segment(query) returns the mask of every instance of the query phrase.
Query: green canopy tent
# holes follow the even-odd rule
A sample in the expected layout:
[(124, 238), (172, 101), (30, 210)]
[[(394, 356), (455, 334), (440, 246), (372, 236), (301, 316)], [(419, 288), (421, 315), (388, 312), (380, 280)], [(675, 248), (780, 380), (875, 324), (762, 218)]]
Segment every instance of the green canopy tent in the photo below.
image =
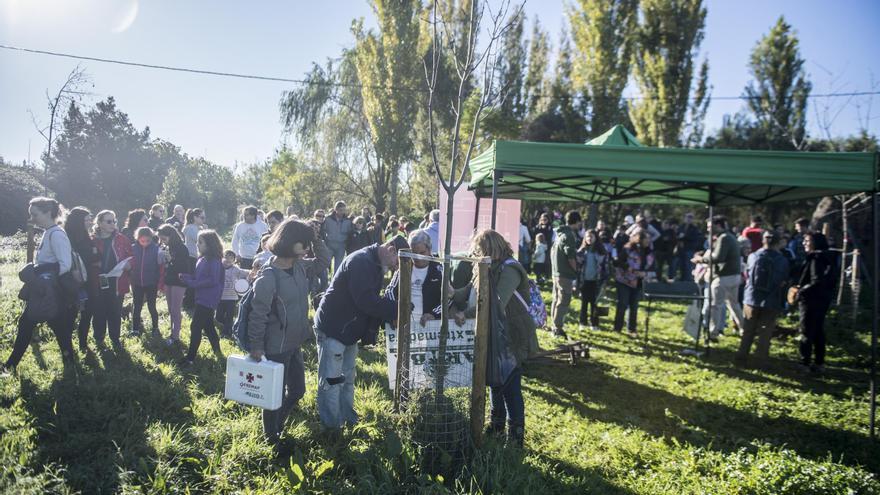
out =
[(870, 426), (872, 439), (875, 431), (876, 391), (875, 383), (878, 328), (878, 268), (880, 257), (877, 209), (879, 201), (877, 175), (880, 153), (796, 152), (644, 147), (623, 126), (616, 126), (584, 145), (576, 144), (494, 141), (490, 148), (469, 162), (471, 181), (469, 187), (478, 198), (492, 198), (492, 227), (495, 226), (496, 201), (499, 197), (543, 201), (556, 201), (687, 204), (708, 206), (711, 215), (715, 206), (752, 205), (864, 192), (873, 193), (874, 253), (874, 291), (870, 389), (871, 401)]

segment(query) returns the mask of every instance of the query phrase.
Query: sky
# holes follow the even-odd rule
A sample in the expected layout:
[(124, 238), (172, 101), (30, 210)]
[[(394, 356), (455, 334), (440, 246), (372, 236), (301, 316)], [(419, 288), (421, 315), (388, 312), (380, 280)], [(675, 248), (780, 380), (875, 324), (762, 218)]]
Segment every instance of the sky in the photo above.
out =
[[(322, 63), (352, 44), (351, 21), (362, 16), (372, 26), (370, 7), (366, 0), (299, 0), (247, 2), (187, 0), (0, 0), (0, 44), (142, 63), (298, 79), (315, 63)], [(283, 91), (294, 88), (292, 83), (235, 79), (90, 62), (81, 62), (92, 81), (87, 104), (111, 96), (139, 130), (149, 125), (152, 136), (170, 141), (192, 156), (201, 156), (225, 166), (266, 160), (285, 141), (277, 107)], [(814, 93), (823, 93), (880, 90), (880, 29), (880, 0), (707, 0), (706, 31), (699, 58), (708, 57), (713, 96), (739, 96), (749, 80), (747, 64), (751, 49), (782, 14), (797, 32)], [(47, 123), (46, 92), (55, 92), (78, 62), (74, 60), (0, 49), (0, 157), (17, 164), (29, 157), (35, 162), (46, 145), (33, 126), (30, 111)], [(850, 135), (866, 124), (871, 132), (880, 134), (880, 96), (810, 100), (810, 134), (821, 136), (816, 110), (828, 114), (833, 135)], [(526, 0), (527, 34), (536, 16), (557, 43), (560, 31), (567, 27), (563, 0)], [(713, 100), (705, 124), (710, 132), (720, 126), (724, 115), (743, 109), (742, 101)], [(870, 121), (864, 121), (871, 103), (875, 103)], [(626, 96), (637, 96), (637, 88), (630, 85)]]

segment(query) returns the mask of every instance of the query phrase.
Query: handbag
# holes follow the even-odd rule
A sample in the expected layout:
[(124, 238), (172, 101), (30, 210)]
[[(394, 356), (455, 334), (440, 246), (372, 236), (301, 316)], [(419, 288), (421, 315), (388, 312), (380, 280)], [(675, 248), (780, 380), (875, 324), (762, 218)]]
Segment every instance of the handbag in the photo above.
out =
[(799, 294), (800, 286), (791, 286), (788, 290), (786, 295), (786, 299), (789, 305), (793, 305), (797, 304)]

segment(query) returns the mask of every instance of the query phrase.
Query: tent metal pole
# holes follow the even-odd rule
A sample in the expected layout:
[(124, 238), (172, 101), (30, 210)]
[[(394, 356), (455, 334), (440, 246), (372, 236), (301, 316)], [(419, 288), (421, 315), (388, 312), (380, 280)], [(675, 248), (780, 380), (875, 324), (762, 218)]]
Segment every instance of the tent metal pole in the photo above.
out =
[(475, 204), (475, 208), (473, 224), (473, 230), (476, 231), (478, 224), (479, 215), (480, 207), (480, 191), (478, 187), (474, 192), (476, 202)]
[(871, 349), (870, 386), (870, 438), (875, 441), (876, 435), (876, 382), (878, 329), (880, 314), (878, 307), (880, 303), (880, 269), (877, 264), (880, 264), (880, 220), (878, 220), (878, 210), (880, 210), (880, 193), (874, 192), (872, 200), (873, 243), (873, 301), (872, 308), (873, 316), (872, 320)]
[[(710, 261), (708, 265), (709, 272), (708, 293), (707, 301), (708, 313), (708, 319), (706, 329), (706, 352), (708, 357), (710, 348), (711, 336), (711, 328), (713, 315), (712, 310), (713, 301), (711, 288), (714, 281), (714, 263)], [(710, 202), (708, 211), (709, 215), (709, 220), (707, 223), (708, 237), (708, 253), (711, 257), (714, 248), (713, 235), (713, 231), (714, 205)], [(712, 194), (712, 188), (710, 188), (710, 197)]]
[(497, 194), (499, 174), (498, 170), (493, 170), (492, 196), (491, 226), (492, 229), (494, 230), (496, 226), (497, 198)]

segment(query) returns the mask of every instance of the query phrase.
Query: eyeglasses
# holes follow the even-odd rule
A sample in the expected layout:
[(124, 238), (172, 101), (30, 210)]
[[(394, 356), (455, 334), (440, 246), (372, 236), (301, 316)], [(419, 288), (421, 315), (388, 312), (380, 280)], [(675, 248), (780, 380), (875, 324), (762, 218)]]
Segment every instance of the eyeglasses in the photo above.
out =
[(108, 219), (110, 220), (105, 220), (104, 223), (109, 224), (115, 224), (118, 222), (114, 219)]

